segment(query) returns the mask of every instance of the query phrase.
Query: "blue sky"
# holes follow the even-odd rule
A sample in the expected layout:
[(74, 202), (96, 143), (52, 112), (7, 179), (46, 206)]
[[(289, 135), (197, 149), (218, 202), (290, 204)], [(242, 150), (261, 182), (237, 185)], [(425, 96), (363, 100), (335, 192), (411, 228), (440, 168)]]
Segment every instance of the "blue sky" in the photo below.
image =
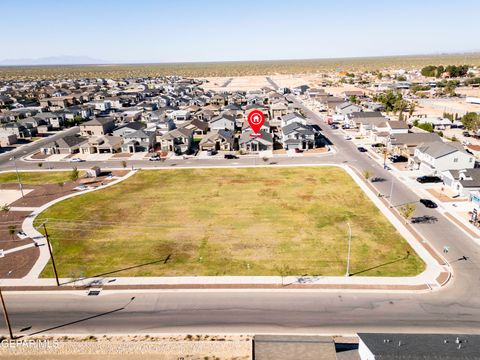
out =
[(0, 0), (2, 44), (0, 48), (0, 59), (13, 58), (35, 58), (53, 56), (87, 56), (114, 62), (228, 61), (241, 60), (322, 58), (474, 51), (480, 50), (480, 29), (478, 17), (480, 10), (480, 1), (408, 0), (397, 1), (383, 0), (255, 0), (221, 0)]

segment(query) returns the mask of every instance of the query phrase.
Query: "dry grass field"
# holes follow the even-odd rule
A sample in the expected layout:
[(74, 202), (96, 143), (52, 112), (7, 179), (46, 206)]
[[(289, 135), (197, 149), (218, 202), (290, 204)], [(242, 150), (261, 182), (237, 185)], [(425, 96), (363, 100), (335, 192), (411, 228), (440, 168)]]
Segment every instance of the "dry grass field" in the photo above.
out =
[[(424, 264), (407, 243), (366, 196), (345, 171), (335, 167), (294, 167), (288, 168), (188, 169), (149, 171), (143, 171), (115, 186), (69, 199), (50, 207), (35, 220), (37, 224), (47, 219), (60, 277), (90, 276), (112, 272), (111, 276), (255, 275), (343, 275), (345, 271), (348, 227), (347, 222), (351, 223), (353, 235), (352, 244), (351, 273), (355, 275), (378, 276), (413, 276), (424, 270)], [(50, 264), (43, 273), (43, 277), (52, 277)], [(169, 255), (170, 259), (165, 265), (163, 260)]]
[(302, 74), (326, 72), (341, 70), (346, 71), (378, 70), (389, 68), (402, 68), (406, 69), (417, 68), (429, 65), (465, 64), (480, 65), (480, 53), (428, 55), (357, 58), (325, 59), (295, 60), (263, 61), (229, 62), (187, 63), (139, 64), (57, 66), (33, 66), (11, 67), (6, 66), (0, 67), (0, 79), (6, 80), (37, 79), (51, 79), (94, 78), (100, 77), (107, 78), (152, 77), (158, 76), (177, 75), (189, 77), (214, 77), (291, 74)]

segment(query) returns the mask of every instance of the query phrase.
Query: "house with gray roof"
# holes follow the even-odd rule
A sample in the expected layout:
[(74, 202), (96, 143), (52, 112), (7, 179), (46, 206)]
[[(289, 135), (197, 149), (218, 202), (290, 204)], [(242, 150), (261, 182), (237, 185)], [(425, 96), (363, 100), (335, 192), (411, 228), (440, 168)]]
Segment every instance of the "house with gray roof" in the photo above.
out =
[(144, 152), (148, 151), (154, 147), (155, 143), (155, 132), (143, 129), (141, 129), (134, 132), (129, 133), (124, 136), (123, 135), (124, 141), (122, 145), (122, 152), (134, 153), (137, 152)]
[(219, 130), (223, 129), (224, 130), (235, 131), (236, 122), (236, 118), (235, 117), (231, 115), (222, 114), (210, 120), (209, 125), (210, 129), (213, 130)]
[(88, 142), (88, 138), (84, 137), (72, 135), (69, 135), (51, 142), (44, 145), (40, 150), (44, 154), (50, 155), (53, 154), (74, 154), (80, 152), (80, 147)]
[(293, 122), (299, 123), (305, 125), (307, 124), (307, 120), (303, 116), (296, 112), (294, 112), (285, 115), (281, 117), (281, 126), (282, 128), (286, 126), (291, 123), (295, 123)]
[(221, 130), (223, 129), (210, 133), (204, 137), (202, 139), (199, 144), (199, 148), (201, 151), (216, 150), (230, 151), (234, 150), (234, 138), (233, 133), (227, 130)]
[(415, 334), (375, 333), (358, 333), (359, 343), (358, 352), (361, 360), (458, 360), (476, 360), (480, 358), (480, 335), (452, 334)]
[(390, 152), (402, 155), (408, 157), (413, 155), (416, 147), (421, 144), (426, 143), (438, 142), (442, 142), (441, 138), (438, 134), (434, 133), (427, 133), (423, 132), (421, 133), (393, 134), (389, 136), (386, 143), (387, 147)]
[(160, 145), (163, 151), (173, 152), (181, 154), (188, 152), (191, 148), (193, 141), (193, 131), (189, 129), (184, 128), (180, 128), (169, 131), (163, 135), (157, 136), (157, 141)]
[(417, 146), (414, 152), (414, 157), (409, 159), (410, 166), (414, 169), (424, 170), (427, 173), (440, 173), (446, 170), (452, 170), (469, 169), (475, 167), (475, 157), (466, 151), (461, 143), (457, 142), (443, 143), (445, 142), (432, 142), (430, 143), (425, 143)]
[(271, 134), (263, 131), (259, 131), (260, 137), (254, 137), (250, 136), (254, 131), (246, 131), (241, 134), (239, 140), (239, 149), (246, 153), (273, 150), (274, 143), (273, 138)]
[(283, 146), (285, 150), (298, 149), (302, 149), (302, 150), (314, 148), (316, 144), (316, 133), (315, 129), (310, 126), (302, 124), (297, 122), (294, 122), (282, 127), (282, 140)]
[(470, 169), (454, 170), (446, 170), (441, 172), (441, 177), (445, 185), (453, 191), (460, 196), (469, 197), (472, 191), (480, 191), (480, 168), (468, 168)]

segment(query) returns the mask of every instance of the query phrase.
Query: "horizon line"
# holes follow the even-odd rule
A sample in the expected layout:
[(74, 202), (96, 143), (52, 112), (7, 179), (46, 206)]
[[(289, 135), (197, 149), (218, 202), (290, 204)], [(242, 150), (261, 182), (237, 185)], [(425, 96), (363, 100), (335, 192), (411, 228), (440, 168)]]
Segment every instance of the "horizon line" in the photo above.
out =
[[(207, 64), (230, 63), (244, 63), (267, 62), (283, 62), (294, 61), (345, 60), (384, 58), (419, 57), (432, 57), (443, 56), (466, 55), (480, 55), (480, 50), (468, 50), (470, 51), (449, 52), (427, 53), (408, 54), (388, 55), (357, 56), (335, 57), (313, 58), (294, 58), (272, 59), (242, 60), (219, 60), (197, 61), (173, 61), (167, 62), (157, 61), (121, 62), (116, 62), (104, 61), (100, 59), (96, 59), (102, 62), (82, 63), (74, 63), (70, 64), (66, 63), (38, 64), (0, 64), (0, 67), (22, 67), (69, 66), (100, 66), (135, 65), (163, 65), (186, 64)], [(88, 56), (59, 55), (61, 56), (54, 56), (42, 57), (44, 58), (59, 57), (90, 57)], [(30, 60), (41, 59), (41, 58), (33, 58)], [(0, 61), (6, 61), (9, 59), (4, 59)]]

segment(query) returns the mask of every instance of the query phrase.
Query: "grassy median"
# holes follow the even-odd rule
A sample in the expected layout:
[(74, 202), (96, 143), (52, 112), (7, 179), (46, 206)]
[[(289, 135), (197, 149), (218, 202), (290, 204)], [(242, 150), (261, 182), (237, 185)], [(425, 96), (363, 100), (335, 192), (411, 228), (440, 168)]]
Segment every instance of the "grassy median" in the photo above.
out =
[[(49, 208), (36, 219), (37, 224), (49, 218), (48, 227), (60, 276), (65, 277), (91, 276), (109, 273), (114, 276), (252, 275), (341, 275), (345, 274), (349, 221), (352, 228), (351, 273), (355, 275), (380, 276), (413, 276), (424, 270), (424, 263), (344, 170), (334, 167), (291, 167), (277, 168), (190, 169), (142, 171), (125, 181), (112, 187), (66, 200)], [(51, 277), (53, 273), (50, 263), (41, 276)]]

